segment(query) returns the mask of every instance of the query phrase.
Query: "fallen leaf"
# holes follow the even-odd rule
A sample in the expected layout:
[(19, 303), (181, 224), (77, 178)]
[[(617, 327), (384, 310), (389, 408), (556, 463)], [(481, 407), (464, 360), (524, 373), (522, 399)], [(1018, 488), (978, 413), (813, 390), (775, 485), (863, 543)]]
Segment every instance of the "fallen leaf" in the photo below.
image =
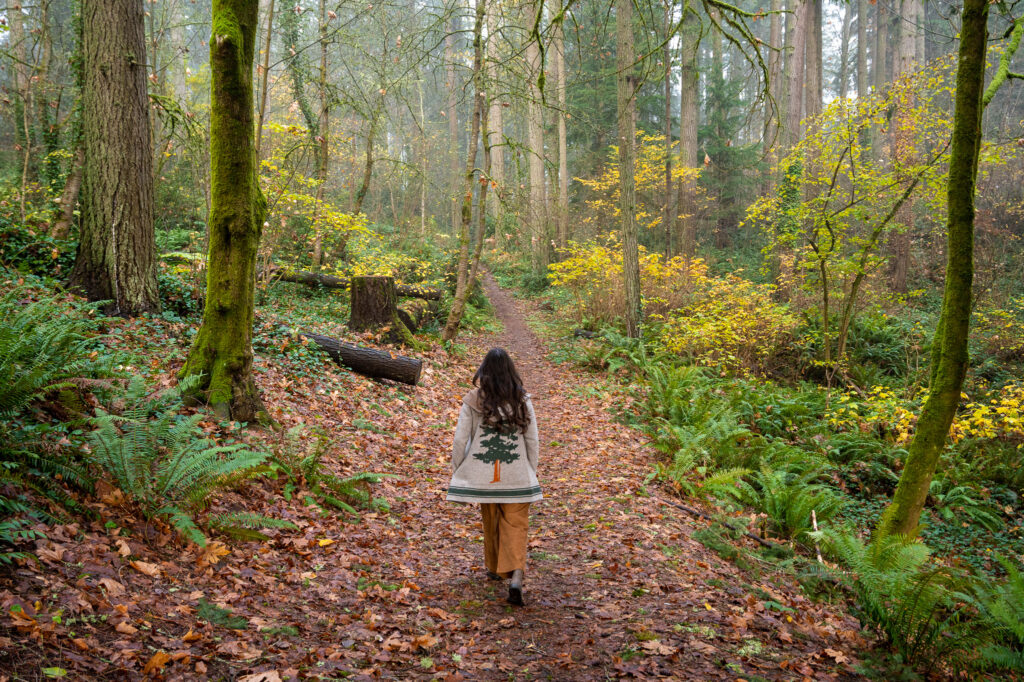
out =
[(230, 553), (230, 549), (223, 543), (219, 541), (211, 541), (205, 546), (199, 556), (197, 562), (200, 566), (213, 565), (219, 563), (221, 559)]
[(824, 649), (825, 654), (826, 654), (834, 659), (836, 663), (841, 664), (847, 663), (850, 660), (843, 652), (829, 648)]
[(122, 621), (115, 626), (116, 631), (128, 635), (133, 635), (137, 633), (138, 629), (130, 624), (126, 621)]
[(123, 585), (118, 581), (108, 577), (102, 577), (99, 581), (102, 586), (106, 589), (109, 596), (114, 597), (123, 595), (126, 591)]
[(157, 578), (161, 575), (159, 566), (157, 564), (134, 560), (130, 562), (131, 566), (140, 572), (151, 577)]
[(649, 652), (658, 655), (670, 655), (676, 652), (674, 648), (664, 645), (657, 639), (643, 642), (640, 646)]
[(418, 636), (413, 639), (413, 646), (425, 649), (433, 648), (439, 641), (438, 637), (433, 636), (428, 633)]
[(282, 682), (282, 679), (279, 673), (275, 670), (249, 674), (237, 678), (237, 682)]
[(143, 668), (143, 674), (146, 675), (154, 674), (160, 672), (163, 668), (171, 659), (170, 655), (162, 651), (156, 651)]

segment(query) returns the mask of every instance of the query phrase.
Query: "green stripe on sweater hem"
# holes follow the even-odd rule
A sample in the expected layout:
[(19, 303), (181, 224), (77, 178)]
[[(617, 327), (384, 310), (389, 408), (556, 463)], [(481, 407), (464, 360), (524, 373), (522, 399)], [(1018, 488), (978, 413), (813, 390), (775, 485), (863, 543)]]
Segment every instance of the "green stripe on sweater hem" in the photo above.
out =
[(449, 494), (473, 497), (527, 497), (541, 493), (541, 487), (536, 487), (521, 489), (489, 490), (481, 490), (455, 487), (451, 487), (447, 490)]

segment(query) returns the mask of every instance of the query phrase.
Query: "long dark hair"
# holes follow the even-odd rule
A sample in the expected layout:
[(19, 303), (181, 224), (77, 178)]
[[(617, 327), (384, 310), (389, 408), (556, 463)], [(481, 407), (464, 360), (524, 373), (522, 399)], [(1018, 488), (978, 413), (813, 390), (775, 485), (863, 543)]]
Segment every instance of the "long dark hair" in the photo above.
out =
[(526, 403), (526, 392), (522, 385), (522, 381), (509, 354), (502, 348), (493, 348), (486, 355), (473, 377), (473, 386), (479, 386), (479, 403), (485, 423), (499, 427), (506, 431), (520, 430), (525, 432), (529, 419)]

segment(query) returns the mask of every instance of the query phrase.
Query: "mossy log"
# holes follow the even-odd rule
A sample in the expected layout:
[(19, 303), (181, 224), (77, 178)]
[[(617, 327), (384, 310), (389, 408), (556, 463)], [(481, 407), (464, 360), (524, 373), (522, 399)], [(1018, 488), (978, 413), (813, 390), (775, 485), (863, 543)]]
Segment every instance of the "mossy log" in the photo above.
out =
[(405, 356), (393, 354), (389, 352), (346, 343), (334, 338), (312, 333), (300, 333), (328, 353), (335, 362), (365, 376), (376, 378), (384, 378), (411, 385), (417, 385), (422, 369), (422, 360)]
[(421, 299), (412, 299), (401, 303), (397, 307), (397, 314), (410, 330), (416, 331), (431, 318), (430, 304), (426, 301)]
[[(350, 288), (350, 279), (324, 274), (302, 271), (281, 269), (274, 271), (274, 277), (281, 281), (303, 284), (309, 286), (321, 286), (327, 288), (346, 289)], [(427, 300), (438, 300), (442, 297), (439, 289), (413, 284), (395, 284), (397, 296), (402, 297), (417, 298)]]

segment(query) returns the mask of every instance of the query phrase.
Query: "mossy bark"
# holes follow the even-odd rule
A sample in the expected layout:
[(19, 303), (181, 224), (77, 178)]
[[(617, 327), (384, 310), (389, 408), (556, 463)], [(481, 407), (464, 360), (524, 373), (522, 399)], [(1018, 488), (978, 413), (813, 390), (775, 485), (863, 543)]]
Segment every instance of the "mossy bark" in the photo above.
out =
[(253, 69), (259, 0), (213, 0), (213, 30), (210, 42), (211, 88), (210, 158), (211, 162), (211, 199), (206, 301), (202, 325), (179, 376), (203, 375), (198, 390), (219, 415), (242, 421), (266, 420), (267, 416), (252, 376), (252, 331), (256, 254), (267, 206), (257, 182), (257, 165), (254, 142), (254, 114)]
[(83, 1), (82, 6), (82, 66), (83, 72), (82, 109), (84, 164), (81, 197), (81, 235), (75, 264), (67, 284), (93, 300), (108, 300), (107, 313), (129, 315), (159, 310), (153, 217), (154, 198), (149, 109), (146, 81), (146, 59), (143, 4), (138, 0)]
[(880, 519), (877, 535), (883, 537), (891, 534), (916, 535), (930, 484), (957, 408), (968, 363), (968, 339), (973, 271), (974, 198), (981, 136), (982, 106), (987, 34), (988, 3), (984, 0), (968, 0), (964, 3), (957, 75), (953, 133), (948, 186), (947, 251), (946, 278), (942, 312), (932, 352), (932, 381), (893, 501)]

